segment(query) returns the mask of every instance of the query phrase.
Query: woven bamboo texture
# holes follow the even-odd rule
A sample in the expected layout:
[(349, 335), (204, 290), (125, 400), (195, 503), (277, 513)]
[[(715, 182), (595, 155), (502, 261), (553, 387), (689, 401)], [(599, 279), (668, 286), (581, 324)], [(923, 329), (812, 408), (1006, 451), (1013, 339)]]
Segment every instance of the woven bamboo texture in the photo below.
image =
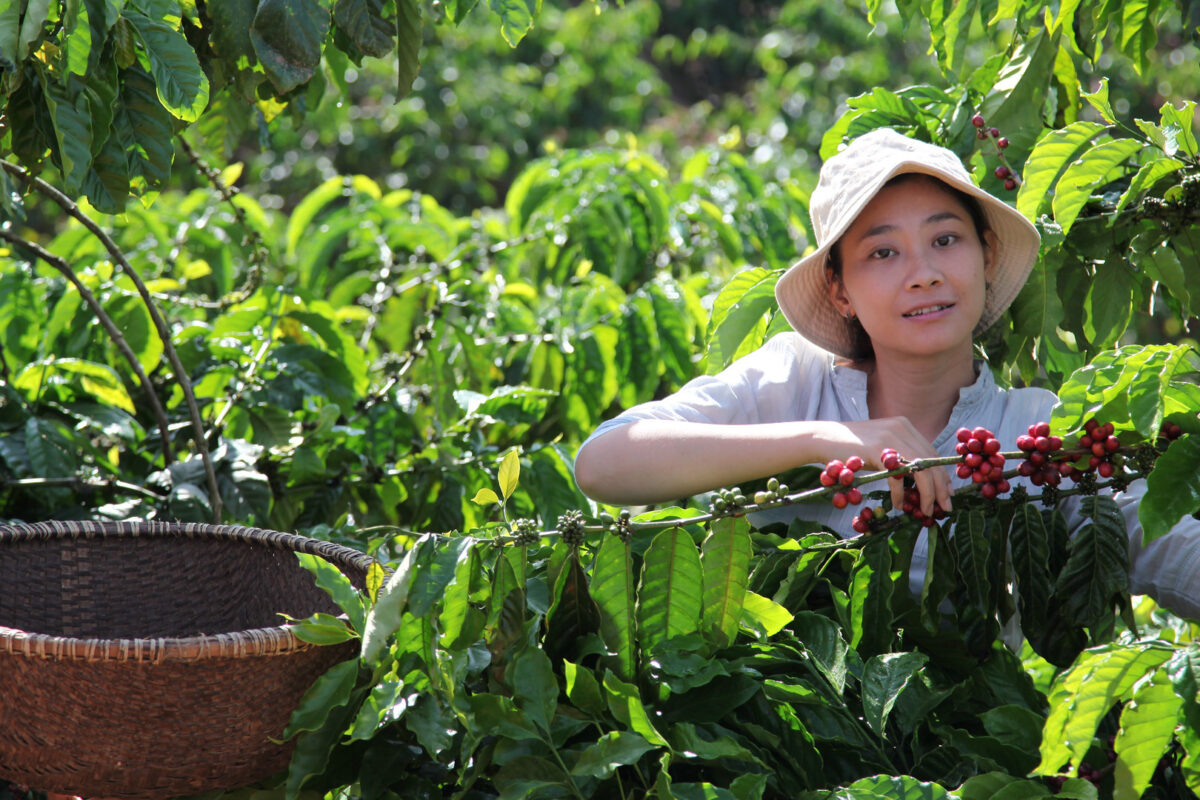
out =
[(356, 643), (319, 647), (299, 641), (281, 622), (280, 612), (302, 619), (315, 612), (341, 613), (294, 556), (301, 551), (327, 559), (362, 588), (371, 559), (355, 550), (295, 535), (252, 528), (198, 524), (56, 522), (31, 525), (0, 525), (0, 777), (42, 790), (81, 796), (149, 800), (247, 786), (287, 768), (292, 744), (276, 745), (303, 693), (329, 666), (356, 655)]

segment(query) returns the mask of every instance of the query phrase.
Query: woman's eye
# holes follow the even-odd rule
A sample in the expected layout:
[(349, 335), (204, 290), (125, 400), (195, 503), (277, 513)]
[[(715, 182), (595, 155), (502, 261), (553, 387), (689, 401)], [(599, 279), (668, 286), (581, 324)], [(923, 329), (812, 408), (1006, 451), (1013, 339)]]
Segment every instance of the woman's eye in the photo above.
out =
[(946, 247), (956, 241), (958, 237), (954, 234), (945, 234), (935, 239), (935, 244), (940, 247)]
[(895, 252), (893, 249), (884, 247), (885, 248), (878, 248), (872, 252), (871, 257), (875, 259), (885, 259)]

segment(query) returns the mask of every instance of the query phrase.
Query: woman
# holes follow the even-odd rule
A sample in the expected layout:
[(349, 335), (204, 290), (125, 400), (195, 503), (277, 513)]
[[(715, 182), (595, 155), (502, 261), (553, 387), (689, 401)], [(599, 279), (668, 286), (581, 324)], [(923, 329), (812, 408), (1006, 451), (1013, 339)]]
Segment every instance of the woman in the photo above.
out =
[[(869, 468), (882, 469), (881, 452), (890, 447), (907, 459), (955, 455), (957, 428), (986, 426), (1004, 443), (1012, 443), (1034, 423), (1048, 419), (1057, 398), (1043, 389), (1001, 390), (984, 363), (973, 358), (973, 336), (996, 321), (1016, 296), (1034, 264), (1040, 242), (1035, 228), (1016, 210), (975, 186), (956, 154), (882, 128), (859, 137), (824, 165), (809, 204), (818, 247), (781, 276), (775, 292), (783, 314), (797, 332), (782, 334), (716, 376), (698, 377), (669, 398), (640, 405), (601, 425), (583, 445), (576, 460), (576, 478), (584, 493), (616, 506), (661, 502), (786, 471), (797, 466), (859, 456)], [(1132, 593), (1148, 593), (1179, 614), (1200, 618), (1200, 534), (1200, 526), (1188, 518), (1170, 534), (1142, 548), (1135, 503), (1141, 491), (1130, 491), (1121, 499), (1131, 540)], [(915, 474), (923, 513), (952, 509), (952, 488), (968, 482), (941, 468)], [(787, 521), (800, 514), (848, 535), (855, 507), (785, 506), (757, 515), (756, 522)], [(927, 559), (924, 536), (916, 545), (910, 577), (919, 589)], [(891, 480), (893, 506), (901, 505), (902, 482)]]

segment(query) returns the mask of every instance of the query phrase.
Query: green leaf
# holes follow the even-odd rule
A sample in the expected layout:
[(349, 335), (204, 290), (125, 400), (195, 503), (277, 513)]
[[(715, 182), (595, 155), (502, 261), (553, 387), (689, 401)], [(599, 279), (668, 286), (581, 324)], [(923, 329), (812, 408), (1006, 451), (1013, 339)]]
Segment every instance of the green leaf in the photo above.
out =
[(958, 571), (968, 596), (975, 607), (987, 617), (994, 611), (990, 576), (991, 542), (996, 534), (994, 522), (981, 510), (972, 510), (960, 515), (952, 538)]
[(610, 672), (606, 672), (603, 682), (606, 700), (610, 711), (617, 720), (639, 734), (648, 742), (657, 746), (668, 747), (669, 743), (657, 730), (652, 723), (635, 685), (620, 681)]
[(516, 704), (541, 731), (544, 738), (548, 739), (555, 714), (559, 692), (559, 687), (549, 658), (543, 650), (535, 647), (526, 647), (515, 655), (508, 672)]
[(325, 613), (316, 613), (307, 619), (294, 621), (287, 626), (295, 636), (302, 641), (318, 645), (327, 645), (338, 644), (358, 637), (356, 633), (345, 621)]
[(576, 708), (594, 716), (602, 715), (606, 709), (604, 698), (601, 692), (600, 685), (593, 672), (570, 661), (563, 660), (566, 693)]
[(212, 21), (211, 40), (213, 50), (221, 59), (231, 64), (236, 63), (242, 58), (252, 59), (255, 55), (250, 38), (250, 30), (257, 7), (257, 0), (207, 0), (205, 7), (209, 17)]
[(1105, 126), (1093, 122), (1077, 121), (1062, 129), (1049, 131), (1035, 146), (1026, 162), (1022, 172), (1023, 182), (1016, 201), (1016, 208), (1032, 221), (1036, 221), (1043, 209), (1047, 207), (1052, 196), (1051, 190), (1057, 183), (1067, 168), (1092, 146), (1092, 139), (1106, 130)]
[(423, 536), (406, 553), (387, 582), (380, 591), (374, 606), (370, 610), (363, 628), (362, 660), (369, 665), (374, 664), (382, 653), (389, 639), (400, 627), (410, 588), (415, 573), (424, 566), (426, 559), (426, 550), (430, 540)]
[[(744, 344), (747, 338), (756, 328), (767, 313), (775, 308), (774, 287), (783, 270), (769, 270), (762, 268), (750, 268), (738, 273), (724, 286), (714, 302), (707, 335), (708, 343), (706, 358), (710, 372), (714, 372), (728, 365), (737, 355), (745, 350)], [(754, 347), (760, 343), (755, 340)]]
[(1131, 181), (1129, 186), (1122, 195), (1116, 207), (1117, 212), (1123, 210), (1132, 202), (1138, 200), (1162, 178), (1183, 168), (1185, 163), (1176, 159), (1167, 157), (1160, 157), (1148, 162), (1142, 166)]
[[(1134, 239), (1131, 249), (1135, 254), (1141, 256), (1140, 263), (1148, 276), (1159, 283), (1170, 299), (1176, 302), (1181, 316), (1189, 316), (1192, 310), (1192, 300), (1190, 284), (1179, 253), (1171, 245), (1160, 242), (1150, 244), (1154, 248), (1147, 252), (1139, 247), (1139, 241), (1147, 241), (1139, 236)], [(1151, 235), (1150, 240), (1160, 238)]]
[(702, 572), (700, 558), (694, 542), (688, 533), (679, 529), (667, 529), (656, 535), (645, 553), (638, 593), (637, 615), (639, 644), (643, 652), (650, 652), (659, 642), (698, 631), (703, 601)]
[(154, 79), (137, 65), (121, 71), (121, 94), (114, 113), (114, 135), (119, 137), (124, 146), (128, 162), (131, 185), (142, 194), (148, 189), (160, 189), (169, 178), (174, 155), (173, 136), (173, 118), (158, 99)]
[(600, 616), (597, 607), (588, 590), (587, 576), (580, 563), (577, 548), (570, 548), (566, 562), (560, 570), (554, 583), (551, 605), (546, 614), (546, 636), (543, 645), (549, 655), (556, 658), (568, 654), (574, 655), (576, 643), (590, 634), (598, 632), (600, 625)]
[(209, 82), (200, 66), (195, 52), (181, 33), (162, 20), (150, 18), (139, 12), (126, 8), (123, 17), (134, 26), (149, 60), (159, 102), (174, 116), (186, 122), (195, 122), (206, 108), (209, 98)]
[(330, 754), (342, 736), (345, 730), (354, 720), (356, 704), (352, 698), (344, 704), (338, 706), (331, 711), (323, 726), (318, 730), (301, 734), (297, 742), (289, 764), (284, 796), (286, 800), (298, 800), (301, 788), (310, 778), (323, 774), (329, 762)]
[(382, 17), (383, 0), (337, 0), (333, 8), (333, 20), (365, 55), (382, 57), (391, 52), (394, 37), (393, 26)]
[(29, 417), (24, 424), (25, 449), (34, 477), (61, 478), (73, 476), (76, 468), (74, 449), (54, 422), (36, 417)]
[(26, 0), (28, 1), (15, 7), (19, 10), (24, 5), (24, 15), (20, 25), (19, 38), (15, 49), (16, 55), (14, 62), (18, 63), (26, 60), (30, 53), (30, 46), (40, 38), (48, 18), (51, 4), (50, 0)]
[(502, 495), (505, 500), (511, 497), (518, 484), (520, 472), (519, 451), (514, 447), (506, 453), (499, 468), (498, 480)]
[(616, 535), (606, 535), (603, 539), (593, 568), (590, 592), (600, 611), (601, 635), (610, 652), (615, 656), (619, 677), (631, 679), (637, 674), (635, 590), (632, 561), (629, 544)]
[(297, 552), (296, 555), (301, 566), (312, 573), (317, 586), (329, 594), (340, 609), (346, 613), (355, 631), (363, 631), (366, 612), (363, 598), (351, 582), (336, 566), (325, 559), (315, 555)]
[(939, 526), (929, 529), (926, 568), (920, 601), (921, 624), (929, 630), (935, 632), (940, 629), (942, 615), (941, 606), (956, 583), (956, 560), (953, 547), (943, 527)]
[(1145, 144), (1135, 139), (1120, 139), (1101, 143), (1089, 149), (1068, 165), (1055, 186), (1052, 207), (1055, 220), (1062, 228), (1064, 233), (1070, 230), (1094, 190), (1125, 174), (1128, 169), (1125, 163), (1144, 148)]
[(1129, 557), (1124, 518), (1112, 497), (1098, 495), (1081, 498), (1080, 513), (1089, 520), (1077, 531), (1070, 544), (1068, 559), (1056, 582), (1054, 593), (1062, 599), (1073, 620), (1090, 628), (1102, 627), (1112, 616), (1114, 606), (1122, 594), (1129, 590)]
[(847, 660), (849, 646), (842, 634), (842, 627), (828, 617), (809, 611), (802, 611), (795, 616), (792, 629), (805, 649), (812, 658), (817, 670), (840, 696), (844, 691), (848, 669)]
[(1120, 725), (1113, 747), (1117, 754), (1114, 770), (1114, 800), (1134, 800), (1141, 797), (1148, 786), (1158, 764), (1167, 750), (1181, 716), (1182, 699), (1176, 695), (1168, 663), (1156, 671), (1148, 673), (1133, 686), (1133, 698), (1121, 713)]
[(44, 97), (52, 121), (57, 143), (57, 151), (62, 163), (63, 178), (66, 190), (70, 195), (78, 192), (88, 171), (91, 167), (93, 137), (91, 127), (91, 108), (88, 97), (88, 93), (77, 76), (71, 76), (70, 86), (64, 86), (52, 79), (43, 82)]
[(1109, 98), (1108, 76), (1102, 78), (1096, 91), (1091, 93), (1083, 92), (1080, 96), (1089, 102), (1106, 122), (1110, 125), (1115, 125), (1119, 122), (1117, 116), (1111, 105)]
[(420, 6), (417, 0), (397, 0), (396, 36), (397, 40), (397, 77), (398, 99), (406, 96), (411, 89), (413, 83), (418, 75), (420, 67), (420, 49), (422, 41), (422, 23)]
[(472, 695), (468, 700), (474, 719), (476, 730), (517, 740), (541, 738), (539, 731), (509, 697), (483, 693)]
[(1085, 315), (1084, 332), (1094, 347), (1105, 348), (1112, 346), (1125, 332), (1132, 318), (1134, 289), (1132, 276), (1122, 260), (1114, 260), (1098, 266), (1096, 278), (1091, 283), (1084, 304)]
[(26, 3), (22, 0), (0, 0), (0, 53), (11, 62), (21, 61), (24, 57), (18, 54), (18, 45), (20, 29), (20, 19)]
[(330, 10), (318, 0), (260, 0), (250, 31), (250, 38), (259, 60), (278, 93), (285, 94), (306, 83), (312, 78), (320, 64), (322, 50), (331, 25)]
[(996, 127), (1005, 132), (1010, 141), (1009, 154), (1029, 152), (1043, 127), (1042, 110), (1051, 79), (1062, 31), (1050, 34), (1043, 29), (1022, 41), (998, 73), (980, 107), (988, 125)]
[(1132, 62), (1139, 75), (1144, 74), (1148, 66), (1148, 53), (1154, 50), (1157, 42), (1157, 35), (1155, 15), (1157, 4), (1154, 0), (1125, 0), (1121, 6), (1121, 18), (1119, 24), (1117, 42), (1120, 49)]
[(1171, 656), (1171, 650), (1160, 643), (1131, 645), (1114, 644), (1091, 649), (1082, 654), (1072, 666), (1055, 679), (1049, 697), (1050, 711), (1044, 727), (1041, 748), (1042, 761), (1035, 771), (1039, 774), (1057, 774), (1064, 765), (1070, 764), (1077, 768), (1090, 747), (1100, 720), (1118, 701), (1127, 698), (1131, 688), (1140, 677), (1155, 670)]
[(1185, 99), (1178, 108), (1166, 101), (1160, 109), (1161, 124), (1168, 144), (1168, 156), (1180, 151), (1193, 159), (1200, 154), (1200, 150), (1194, 130), (1193, 123), (1197, 102)]
[(946, 789), (935, 783), (924, 782), (906, 775), (877, 775), (860, 779), (846, 787), (852, 790), (864, 789), (874, 792), (879, 796), (895, 800), (949, 800), (952, 796)]
[(1039, 629), (1046, 617), (1052, 584), (1049, 535), (1041, 513), (1031, 503), (1021, 503), (1014, 509), (1009, 534), (1013, 570), (1016, 580), (1018, 607), (1023, 626), (1035, 630)]
[(540, 3), (536, 0), (488, 0), (490, 9), (501, 18), (501, 34), (510, 47), (515, 47), (532, 28), (534, 19), (539, 9)]
[(478, 491), (472, 499), (473, 502), (479, 505), (483, 505), (500, 504), (500, 499), (492, 489), (484, 488)]
[(740, 624), (768, 638), (775, 635), (792, 621), (793, 616), (787, 609), (771, 600), (748, 590), (744, 596)]
[(701, 561), (703, 576), (703, 607), (701, 617), (702, 631), (719, 649), (732, 643), (737, 633), (749, 575), (749, 567), (753, 552), (749, 537), (750, 526), (744, 517), (719, 519), (712, 523), (710, 532), (702, 546)]
[(324, 726), (333, 710), (347, 703), (353, 690), (358, 672), (358, 660), (352, 659), (337, 664), (321, 675), (313, 685), (306, 691), (292, 715), (288, 725), (283, 734), (284, 741), (290, 739), (302, 731), (316, 731)]
[(885, 725), (899, 695), (906, 688), (913, 677), (928, 661), (928, 656), (917, 652), (879, 654), (869, 659), (864, 666), (862, 680), (862, 700), (864, 717), (871, 728), (880, 738), (885, 738)]
[(894, 583), (891, 576), (892, 562), (891, 550), (886, 539), (881, 537), (867, 543), (858, 553), (851, 571), (849, 588), (850, 610), (851, 647), (864, 654), (880, 653), (888, 650), (895, 633), (892, 623), (891, 601), (894, 591)]
[(1147, 478), (1145, 495), (1138, 507), (1138, 518), (1143, 530), (1143, 542), (1148, 543), (1166, 534), (1180, 519), (1200, 508), (1200, 436), (1190, 435), (1173, 442), (1157, 460), (1154, 469)]
[(587, 776), (604, 779), (610, 777), (618, 767), (636, 764), (643, 755), (658, 748), (648, 742), (640, 735), (633, 732), (611, 731), (601, 736), (599, 740), (585, 749), (571, 771), (573, 775)]

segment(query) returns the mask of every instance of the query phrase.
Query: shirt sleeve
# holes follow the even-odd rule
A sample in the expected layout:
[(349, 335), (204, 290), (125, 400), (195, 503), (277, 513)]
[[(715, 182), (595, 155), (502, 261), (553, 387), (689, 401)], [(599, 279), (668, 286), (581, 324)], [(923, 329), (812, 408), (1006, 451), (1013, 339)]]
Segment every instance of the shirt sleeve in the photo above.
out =
[(1184, 517), (1169, 532), (1149, 543), (1143, 544), (1143, 529), (1138, 518), (1138, 508), (1146, 490), (1145, 480), (1138, 480), (1128, 490), (1115, 497), (1126, 521), (1131, 559), (1130, 590), (1132, 594), (1144, 594), (1153, 597), (1158, 604), (1180, 616), (1200, 621), (1200, 522), (1189, 515)]
[(738, 360), (716, 375), (698, 376), (668, 397), (638, 405), (603, 423), (589, 436), (580, 449), (595, 439), (621, 426), (643, 419), (657, 419), (722, 424), (748, 424), (805, 418), (806, 406), (805, 398), (819, 395), (822, 376), (827, 371), (829, 354), (815, 347), (795, 333), (783, 333), (774, 337), (760, 348)]

